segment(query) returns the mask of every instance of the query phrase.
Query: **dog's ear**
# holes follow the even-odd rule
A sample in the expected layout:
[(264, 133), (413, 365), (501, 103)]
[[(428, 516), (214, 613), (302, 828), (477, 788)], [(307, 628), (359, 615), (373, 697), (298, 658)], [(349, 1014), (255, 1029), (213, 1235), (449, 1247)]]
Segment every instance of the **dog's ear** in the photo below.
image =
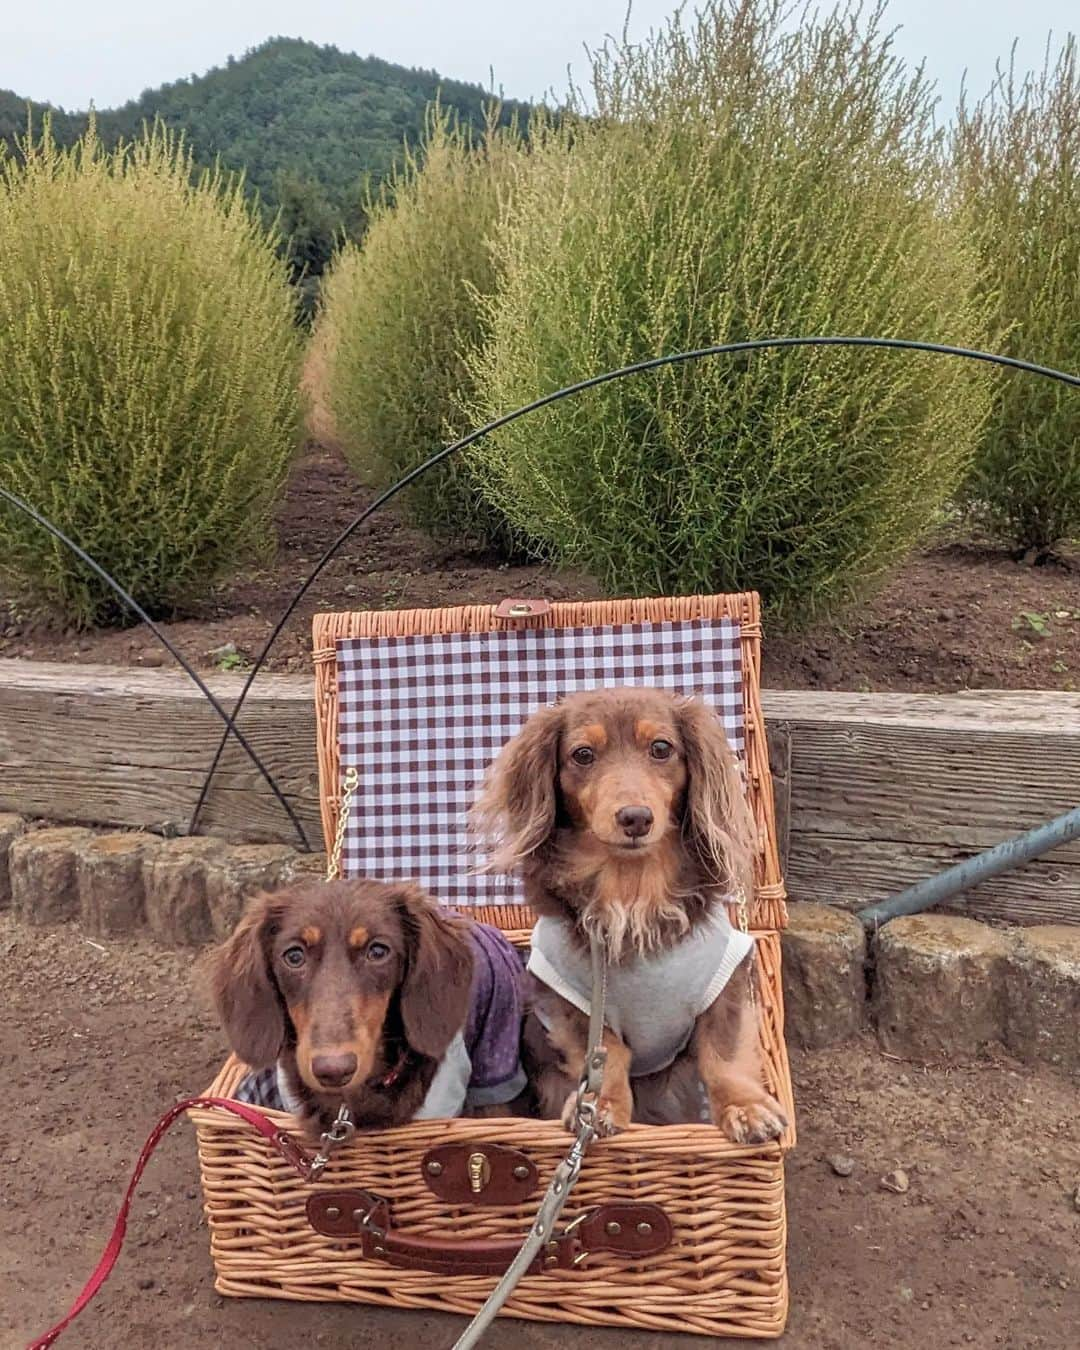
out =
[(266, 940), (280, 914), (280, 906), (271, 895), (257, 895), (250, 900), (234, 932), (211, 956), (210, 971), (212, 996), (225, 1033), (235, 1054), (252, 1069), (263, 1069), (275, 1063), (284, 1045), (286, 1033), (285, 1015), (280, 994), (269, 973)]
[(683, 826), (685, 836), (712, 880), (734, 894), (741, 889), (748, 898), (752, 894), (755, 829), (739, 764), (717, 716), (700, 699), (683, 700), (677, 711), (677, 721), (686, 753), (688, 780)]
[(441, 1057), (465, 1022), (470, 1008), (473, 971), (473, 954), (466, 925), (445, 916), (435, 901), (417, 887), (400, 887), (395, 897), (406, 938), (407, 949), (406, 968), (401, 990), (400, 1004), (405, 1033), (410, 1046), (420, 1053), (437, 1059)]
[(533, 714), (519, 733), (507, 743), (491, 768), (481, 794), (471, 811), (471, 821), (476, 834), (493, 848), (485, 870), (508, 871), (535, 852), (549, 839), (556, 826), (558, 754), (564, 719), (562, 707), (546, 707)]

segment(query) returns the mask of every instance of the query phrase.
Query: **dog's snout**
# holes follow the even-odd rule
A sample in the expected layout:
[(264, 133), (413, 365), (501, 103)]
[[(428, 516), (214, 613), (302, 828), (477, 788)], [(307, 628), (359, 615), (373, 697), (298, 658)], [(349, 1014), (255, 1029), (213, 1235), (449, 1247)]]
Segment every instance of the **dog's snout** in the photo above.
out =
[(322, 1085), (328, 1087), (339, 1087), (345, 1085), (353, 1078), (357, 1068), (357, 1056), (352, 1053), (316, 1055), (311, 1060), (312, 1072)]
[(654, 818), (652, 810), (646, 806), (625, 806), (616, 811), (616, 821), (630, 839), (643, 837), (652, 828)]

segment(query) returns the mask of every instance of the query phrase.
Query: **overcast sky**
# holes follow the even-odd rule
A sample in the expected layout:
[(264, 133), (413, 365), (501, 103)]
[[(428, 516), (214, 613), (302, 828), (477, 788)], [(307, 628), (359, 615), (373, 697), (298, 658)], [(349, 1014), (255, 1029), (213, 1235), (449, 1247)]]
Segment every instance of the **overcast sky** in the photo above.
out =
[[(490, 68), (506, 96), (529, 98), (565, 89), (567, 65), (584, 77), (583, 45), (598, 45), (606, 33), (621, 30), (626, 0), (543, 0), (534, 4), (499, 0), (291, 0), (189, 0), (182, 6), (152, 4), (145, 0), (0, 0), (0, 88), (73, 109), (115, 106), (163, 82), (208, 69), (275, 34), (294, 36), (488, 85)], [(1040, 66), (1047, 32), (1080, 28), (1078, 0), (890, 0), (891, 23), (902, 26), (897, 45), (906, 59), (925, 59), (946, 106), (952, 107), (966, 66), (971, 89), (982, 91), (991, 79), (996, 56), (1006, 56), (1012, 39), (1019, 36), (1021, 62)], [(674, 10), (671, 0), (634, 0), (631, 36), (640, 37)]]

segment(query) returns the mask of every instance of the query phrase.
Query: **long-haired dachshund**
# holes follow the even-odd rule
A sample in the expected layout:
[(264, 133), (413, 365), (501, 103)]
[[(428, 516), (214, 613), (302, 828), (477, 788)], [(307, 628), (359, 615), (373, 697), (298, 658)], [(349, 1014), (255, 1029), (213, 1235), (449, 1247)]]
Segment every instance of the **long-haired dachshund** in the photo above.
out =
[(326, 1129), (344, 1103), (360, 1127), (390, 1127), (415, 1118), (494, 1112), (518, 1096), (526, 1084), (519, 1057), (524, 973), (517, 953), (497, 929), (449, 917), (417, 886), (368, 881), (310, 882), (252, 900), (233, 935), (215, 953), (212, 970), (213, 997), (233, 1051), (252, 1069), (237, 1094), (241, 1100), (295, 1112), (314, 1135)]
[(521, 872), (528, 902), (539, 912), (529, 963), (531, 984), (522, 1051), (544, 1115), (570, 1122), (585, 1061), (590, 990), (589, 935), (602, 940), (609, 960), (605, 1038), (607, 1061), (597, 1114), (607, 1132), (622, 1129), (633, 1119), (656, 1122), (700, 1118), (703, 1082), (714, 1122), (736, 1144), (762, 1142), (779, 1135), (787, 1125), (781, 1107), (765, 1090), (752, 990), (752, 939), (730, 926), (723, 898), (751, 891), (754, 829), (736, 757), (717, 718), (703, 703), (653, 690), (627, 688), (578, 694), (535, 714), (497, 758), (473, 814), (478, 833), (492, 849), (488, 868)]

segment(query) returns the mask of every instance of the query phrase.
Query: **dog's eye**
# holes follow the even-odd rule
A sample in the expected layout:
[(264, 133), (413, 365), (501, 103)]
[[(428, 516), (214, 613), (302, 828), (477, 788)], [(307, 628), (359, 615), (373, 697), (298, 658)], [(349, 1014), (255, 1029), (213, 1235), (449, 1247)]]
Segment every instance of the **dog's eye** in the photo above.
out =
[(374, 962), (380, 962), (386, 960), (391, 954), (389, 946), (381, 942), (376, 941), (371, 943), (366, 950), (367, 959)]
[(666, 760), (671, 757), (674, 748), (669, 741), (662, 739), (655, 739), (650, 746), (650, 754), (653, 759), (658, 760)]
[(591, 747), (585, 746), (580, 746), (573, 750), (571, 754), (571, 759), (578, 765), (584, 767), (588, 766), (594, 763), (596, 757), (595, 752)]
[(298, 969), (304, 965), (306, 960), (306, 953), (303, 947), (295, 945), (285, 949), (282, 954), (282, 959), (286, 965), (294, 969)]

